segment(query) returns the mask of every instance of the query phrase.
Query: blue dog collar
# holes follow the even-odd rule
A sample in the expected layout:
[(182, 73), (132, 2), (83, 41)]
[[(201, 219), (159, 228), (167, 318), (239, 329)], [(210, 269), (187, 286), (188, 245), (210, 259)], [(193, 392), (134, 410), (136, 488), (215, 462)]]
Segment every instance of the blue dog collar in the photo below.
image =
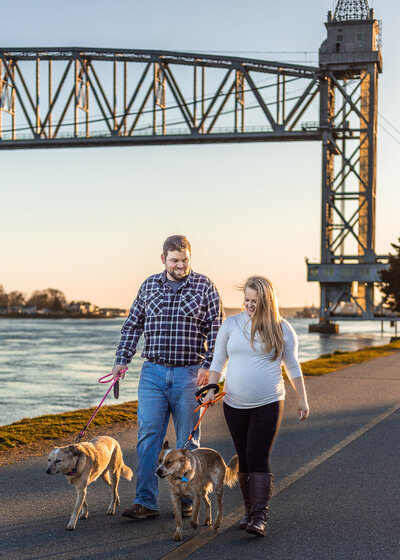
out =
[(184, 476), (182, 477), (175, 477), (175, 480), (181, 480), (183, 482), (188, 482), (189, 478), (188, 480), (188, 477)]

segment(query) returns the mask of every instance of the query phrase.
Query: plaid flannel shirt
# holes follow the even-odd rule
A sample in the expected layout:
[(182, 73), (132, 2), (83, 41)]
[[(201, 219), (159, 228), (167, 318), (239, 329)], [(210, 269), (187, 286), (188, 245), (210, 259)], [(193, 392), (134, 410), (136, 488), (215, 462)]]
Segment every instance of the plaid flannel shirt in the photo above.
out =
[(140, 336), (144, 333), (144, 348), (141, 356), (149, 360), (181, 366), (191, 364), (199, 364), (208, 370), (212, 360), (216, 336), (224, 318), (222, 303), (216, 288), (212, 281), (205, 276), (192, 271), (175, 293), (166, 281), (166, 271), (147, 278), (140, 288), (137, 296), (132, 305), (129, 315), (122, 328), (120, 341), (116, 354), (115, 364), (128, 364), (135, 353)]

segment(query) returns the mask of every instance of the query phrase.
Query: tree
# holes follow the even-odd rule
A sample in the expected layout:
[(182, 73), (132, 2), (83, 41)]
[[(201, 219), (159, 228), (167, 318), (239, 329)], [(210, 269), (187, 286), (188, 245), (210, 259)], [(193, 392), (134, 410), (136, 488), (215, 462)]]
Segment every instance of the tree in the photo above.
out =
[(51, 288), (48, 288), (46, 291), (48, 296), (49, 306), (48, 308), (54, 312), (59, 312), (62, 310), (63, 304), (67, 303), (66, 302), (66, 299), (64, 294), (60, 290)]
[(22, 292), (18, 291), (13, 291), (8, 294), (8, 305), (11, 306), (21, 306), (25, 305), (25, 296)]
[(9, 297), (7, 293), (5, 291), (3, 286), (1, 284), (0, 287), (0, 307), (7, 307), (8, 305)]
[(398, 240), (399, 244), (392, 243), (391, 246), (395, 249), (396, 253), (394, 254), (389, 253), (389, 269), (380, 271), (381, 282), (379, 284), (379, 288), (384, 297), (384, 302), (388, 304), (391, 310), (395, 312), (400, 312), (400, 237)]
[(37, 309), (40, 310), (48, 307), (48, 298), (46, 292), (44, 291), (35, 290), (31, 295), (28, 300), (27, 303), (28, 306), (36, 306)]
[(60, 290), (49, 288), (45, 290), (37, 290), (32, 293), (28, 301), (27, 300), (27, 305), (34, 306), (39, 310), (44, 309), (48, 309), (52, 311), (57, 312), (61, 311), (63, 305), (66, 301), (65, 295)]

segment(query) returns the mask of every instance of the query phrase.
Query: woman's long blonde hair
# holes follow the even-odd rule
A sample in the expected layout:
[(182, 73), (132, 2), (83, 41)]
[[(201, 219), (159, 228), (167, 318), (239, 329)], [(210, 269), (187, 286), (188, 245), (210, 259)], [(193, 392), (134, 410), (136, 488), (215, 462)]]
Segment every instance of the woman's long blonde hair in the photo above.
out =
[(282, 353), (284, 345), (284, 338), (281, 324), (282, 318), (280, 314), (276, 295), (272, 283), (266, 278), (262, 276), (251, 276), (246, 281), (243, 287), (243, 292), (248, 288), (257, 291), (257, 302), (255, 311), (251, 319), (251, 331), (250, 344), (254, 350), (254, 340), (256, 333), (264, 345), (264, 350), (269, 353), (275, 348), (274, 361)]

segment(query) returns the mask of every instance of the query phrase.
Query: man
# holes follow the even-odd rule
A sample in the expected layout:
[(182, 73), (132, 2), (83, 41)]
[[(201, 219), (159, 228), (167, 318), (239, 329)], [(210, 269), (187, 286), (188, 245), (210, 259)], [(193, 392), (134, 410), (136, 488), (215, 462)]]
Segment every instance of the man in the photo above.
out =
[[(140, 336), (144, 332), (144, 347), (142, 355), (146, 360), (143, 365), (138, 390), (138, 441), (137, 445), (138, 465), (136, 476), (136, 495), (134, 505), (124, 510), (122, 516), (137, 519), (145, 519), (159, 516), (157, 500), (158, 496), (158, 481), (155, 471), (157, 467), (159, 453), (167, 430), (170, 414), (173, 418), (178, 449), (183, 447), (199, 419), (199, 413), (194, 413), (197, 404), (194, 394), (199, 386), (206, 384), (217, 332), (223, 321), (223, 308), (218, 292), (210, 279), (191, 270), (191, 245), (185, 236), (173, 235), (164, 242), (161, 258), (165, 270), (146, 279), (140, 289), (122, 329), (113, 372), (115, 377), (132, 359)], [(199, 428), (190, 442), (189, 450), (200, 446)], [(185, 503), (182, 512), (185, 516), (191, 515), (191, 504)]]

